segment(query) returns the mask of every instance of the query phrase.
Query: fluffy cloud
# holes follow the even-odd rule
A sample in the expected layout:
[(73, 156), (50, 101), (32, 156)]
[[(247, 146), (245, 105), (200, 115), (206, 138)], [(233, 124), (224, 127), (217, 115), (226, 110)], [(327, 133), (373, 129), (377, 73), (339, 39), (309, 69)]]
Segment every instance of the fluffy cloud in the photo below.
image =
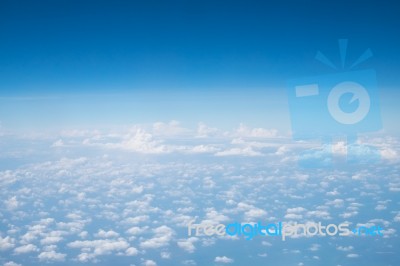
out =
[(143, 261), (142, 265), (145, 266), (157, 266), (157, 263), (155, 261), (151, 260), (147, 260)]
[(153, 133), (154, 135), (171, 136), (180, 136), (186, 134), (190, 132), (190, 130), (182, 127), (180, 126), (180, 122), (173, 120), (167, 123), (161, 122), (157, 122), (153, 124)]
[(112, 230), (106, 231), (102, 229), (100, 229), (95, 235), (96, 237), (101, 238), (115, 238), (119, 236), (120, 235), (116, 232)]
[(125, 252), (127, 256), (136, 256), (139, 252), (136, 248), (132, 247), (129, 247)]
[(221, 263), (226, 264), (233, 263), (234, 261), (233, 259), (225, 256), (218, 256), (213, 260), (217, 263)]
[(218, 129), (209, 127), (204, 123), (203, 122), (199, 122), (198, 124), (197, 133), (196, 137), (203, 138), (205, 138), (213, 136), (218, 133)]
[(52, 261), (59, 262), (64, 261), (66, 257), (66, 254), (58, 253), (52, 250), (53, 251), (46, 251), (39, 254), (38, 257), (40, 261), (44, 261), (48, 262)]
[(163, 146), (161, 141), (155, 140), (151, 134), (147, 132), (140, 128), (138, 128), (131, 133), (125, 136), (121, 143), (115, 143), (117, 144), (109, 143), (105, 146), (116, 148), (120, 148), (132, 151), (143, 153), (155, 153), (155, 154), (168, 152), (167, 148), (164, 144)]
[(8, 236), (4, 237), (4, 238), (0, 236), (0, 250), (2, 250), (2, 251), (10, 249), (14, 247), (15, 245), (15, 239), (12, 238)]
[(194, 243), (198, 241), (199, 239), (195, 237), (191, 237), (187, 239), (182, 239), (177, 242), (177, 245), (184, 250), (190, 253), (193, 253), (195, 251), (196, 247), (195, 248)]
[(37, 246), (36, 246), (32, 244), (29, 244), (25, 245), (15, 248), (14, 251), (15, 254), (21, 254), (34, 252), (38, 251), (38, 250)]
[(5, 263), (4, 262), (3, 266), (23, 266), (20, 264), (16, 263), (12, 261), (10, 261)]
[(249, 128), (243, 124), (240, 124), (238, 129), (236, 130), (235, 135), (240, 137), (244, 137), (263, 138), (273, 138), (277, 137), (278, 133), (279, 132), (275, 129), (254, 128)]
[[(388, 253), (396, 247), (396, 238), (400, 223), (400, 214), (394, 208), (396, 195), (400, 192), (399, 166), (388, 160), (375, 164), (355, 164), (350, 167), (320, 168), (314, 171), (300, 168), (294, 162), (294, 156), (311, 145), (304, 142), (293, 143), (285, 138), (266, 138), (275, 134), (242, 126), (240, 130), (224, 134), (201, 125), (198, 130), (179, 131), (180, 125), (175, 123), (163, 123), (139, 127), (121, 132), (96, 132), (78, 133), (74, 136), (53, 136), (27, 147), (36, 152), (35, 147), (50, 147), (55, 140), (62, 139), (68, 146), (42, 152), (31, 163), (0, 171), (0, 181), (3, 198), (2, 229), (0, 240), (0, 249), (18, 262), (25, 256), (37, 256), (42, 263), (60, 260), (77, 261), (84, 263), (105, 263), (103, 255), (108, 255), (117, 263), (128, 260), (136, 265), (156, 263), (145, 258), (160, 259), (159, 264), (168, 264), (201, 265), (196, 252), (206, 254), (204, 260), (218, 265), (234, 259), (222, 256), (216, 258), (205, 251), (211, 249), (220, 250), (227, 238), (199, 236), (190, 238), (187, 234), (187, 223), (192, 220), (213, 224), (235, 222), (276, 221), (280, 219), (320, 221), (326, 219), (333, 221), (345, 219), (351, 226), (359, 222), (384, 226), (384, 243), (379, 249)], [(327, 249), (326, 242), (318, 242), (321, 246), (305, 244), (299, 239), (290, 250), (274, 242), (274, 248), (282, 249), (284, 254), (299, 254), (311, 260), (323, 257), (313, 252)], [(355, 255), (356, 237), (348, 238), (345, 247), (335, 238), (331, 238), (329, 244), (337, 256)], [(268, 250), (272, 244), (260, 239), (248, 242), (249, 247), (260, 242), (265, 250), (253, 252), (249, 255), (267, 262), (273, 257)], [(237, 247), (243, 244), (243, 237), (237, 237), (228, 244)], [(282, 254), (280, 266), (288, 264), (286, 257)], [(360, 265), (368, 257), (359, 252)], [(367, 198), (372, 199), (376, 205), (364, 204)], [(186, 259), (184, 253), (193, 253), (192, 259)], [(398, 144), (393, 144), (390, 148), (398, 152)], [(82, 146), (82, 138), (86, 139), (86, 146)], [(362, 216), (373, 220), (361, 221)], [(371, 245), (381, 242), (378, 237)], [(376, 145), (381, 151), (386, 147)], [(385, 219), (371, 219), (378, 216)]]
[(103, 255), (110, 254), (113, 252), (118, 251), (125, 250), (129, 247), (129, 243), (125, 241), (126, 240), (120, 238), (120, 239), (111, 240), (113, 239), (98, 240), (92, 240), (78, 241), (74, 241), (68, 244), (67, 246), (71, 248), (86, 249), (84, 248), (93, 249), (93, 254), (98, 255)]
[(17, 209), (20, 205), (20, 202), (18, 201), (16, 196), (12, 196), (14, 197), (11, 197), (7, 200), (5, 200), (5, 204), (7, 209), (9, 210), (13, 210)]
[(250, 147), (245, 147), (243, 148), (232, 148), (222, 151), (215, 153), (216, 156), (262, 156), (262, 153), (255, 151)]
[(140, 247), (144, 249), (160, 248), (161, 247), (167, 246), (172, 239), (174, 232), (170, 227), (163, 225), (153, 230), (154, 234), (154, 237), (147, 240), (145, 240), (140, 243)]

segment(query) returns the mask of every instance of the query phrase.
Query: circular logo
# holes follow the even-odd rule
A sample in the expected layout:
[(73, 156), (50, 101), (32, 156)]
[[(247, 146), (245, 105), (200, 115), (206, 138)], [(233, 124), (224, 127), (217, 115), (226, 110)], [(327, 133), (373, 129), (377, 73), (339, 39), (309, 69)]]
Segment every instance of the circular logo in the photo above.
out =
[[(330, 115), (338, 122), (344, 124), (354, 124), (359, 122), (365, 118), (369, 111), (370, 107), (370, 98), (365, 88), (358, 83), (347, 81), (338, 84), (332, 89), (328, 96), (327, 104)], [(349, 103), (351, 103), (357, 100), (359, 101), (358, 108), (353, 112), (345, 112), (340, 108), (339, 103), (341, 96), (350, 92), (353, 96)]]

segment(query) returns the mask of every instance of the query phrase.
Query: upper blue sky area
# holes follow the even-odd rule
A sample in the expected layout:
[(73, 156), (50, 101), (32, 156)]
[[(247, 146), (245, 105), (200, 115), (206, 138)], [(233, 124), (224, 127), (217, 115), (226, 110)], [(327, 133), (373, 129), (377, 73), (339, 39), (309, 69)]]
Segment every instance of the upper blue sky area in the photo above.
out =
[(58, 1), (0, 1), (0, 90), (3, 96), (50, 94), (102, 93), (153, 90), (231, 90), (247, 88), (284, 88), (287, 79), (300, 76), (328, 73), (333, 71), (313, 59), (317, 50), (321, 50), (335, 63), (339, 64), (337, 38), (349, 38), (348, 63), (352, 63), (366, 48), (371, 48), (375, 56), (359, 67), (371, 67), (376, 68), (381, 86), (388, 88), (397, 87), (400, 81), (396, 74), (400, 72), (400, 38), (398, 33), (400, 6), (397, 2), (361, 1), (240, 1)]
[[(346, 71), (367, 48), (372, 49), (373, 57), (357, 66), (354, 70), (372, 68), (376, 70), (381, 97), (384, 128), (397, 127), (398, 100), (400, 95), (396, 90), (400, 84), (400, 36), (398, 32), (400, 25), (400, 6), (397, 2), (361, 1), (124, 1), (62, 1), (5, 1), (0, 1), (0, 123), (5, 128), (38, 128), (119, 124), (149, 123), (159, 121), (179, 120), (185, 124), (195, 124), (200, 121), (216, 126), (234, 127), (243, 122), (252, 126), (277, 128), (285, 132), (289, 130), (289, 116), (286, 90), (287, 80), (310, 76), (315, 76)], [(349, 39), (345, 68), (335, 70), (314, 59), (319, 49), (336, 65), (341, 65), (337, 39)]]

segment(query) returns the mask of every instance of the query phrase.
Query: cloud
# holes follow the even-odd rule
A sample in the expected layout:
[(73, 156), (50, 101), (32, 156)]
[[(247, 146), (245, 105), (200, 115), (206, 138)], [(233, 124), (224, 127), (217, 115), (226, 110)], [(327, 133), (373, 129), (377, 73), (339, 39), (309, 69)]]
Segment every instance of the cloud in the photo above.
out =
[(213, 153), (218, 151), (219, 149), (213, 145), (206, 145), (200, 144), (202, 145), (197, 145), (190, 148), (189, 147), (189, 152), (192, 153)]
[(309, 211), (307, 212), (307, 216), (312, 217), (313, 217), (326, 220), (331, 219), (330, 213), (328, 211), (324, 210), (316, 210), (314, 211)]
[(275, 129), (254, 128), (249, 128), (243, 124), (241, 123), (239, 126), (239, 127), (234, 134), (236, 136), (242, 137), (261, 138), (276, 138), (278, 134), (278, 131)]
[(389, 160), (393, 161), (398, 159), (399, 158), (398, 153), (397, 151), (389, 147), (383, 147), (380, 151), (380, 153), (383, 159)]
[[(390, 245), (394, 246), (400, 223), (400, 215), (393, 207), (395, 194), (400, 191), (397, 165), (387, 163), (356, 165), (334, 169), (320, 169), (311, 172), (301, 170), (291, 161), (281, 161), (282, 156), (294, 156), (298, 150), (297, 144), (286, 143), (287, 139), (261, 140), (249, 140), (244, 137), (232, 138), (233, 132), (224, 136), (212, 133), (199, 139), (195, 129), (192, 137), (176, 138), (172, 133), (166, 137), (154, 134), (151, 124), (140, 133), (151, 134), (147, 142), (154, 143), (155, 147), (164, 146), (163, 153), (175, 153), (167, 156), (139, 156), (121, 152), (122, 147), (115, 148), (105, 147), (107, 143), (120, 144), (136, 136), (137, 129), (117, 134), (102, 133), (95, 136), (87, 135), (91, 143), (98, 143), (103, 146), (90, 147), (72, 146), (70, 138), (62, 137), (69, 149), (49, 149), (29, 164), (17, 165), (11, 170), (0, 170), (0, 178), (3, 194), (3, 206), (5, 211), (2, 215), (4, 229), (0, 239), (0, 249), (13, 255), (2, 262), (13, 259), (17, 262), (27, 256), (42, 256), (42, 264), (55, 254), (67, 254), (65, 261), (105, 264), (111, 257), (117, 264), (129, 260), (137, 265), (144, 263), (146, 258), (154, 259), (159, 264), (201, 264), (197, 255), (213, 247), (217, 252), (227, 238), (199, 236), (193, 239), (187, 236), (187, 223), (192, 220), (216, 224), (231, 221), (246, 222), (275, 221), (281, 218), (297, 220), (320, 220), (324, 219), (341, 220), (344, 216), (351, 225), (360, 220), (355, 215), (366, 213), (373, 215), (384, 214), (387, 220), (375, 221), (377, 225), (384, 225), (387, 245), (381, 248), (384, 253)], [(214, 153), (228, 151), (236, 148), (242, 150), (248, 148), (264, 156), (260, 158), (244, 158), (214, 157)], [(335, 255), (346, 257), (348, 253), (358, 253), (348, 247), (360, 240), (352, 236), (343, 248), (336, 238), (331, 240)], [(304, 255), (312, 260), (313, 256), (305, 252), (327, 249), (326, 243), (320, 242), (321, 248), (311, 244), (304, 248)], [(251, 252), (254, 258), (268, 254), (271, 259), (268, 244), (265, 240), (262, 244), (266, 250)], [(39, 247), (34, 253), (13, 253), (14, 248), (19, 252), (29, 245)], [(7, 212), (5, 201), (16, 202), (17, 209)], [(48, 148), (53, 141), (59, 139), (54, 137), (37, 143)], [(374, 198), (375, 206), (362, 205), (365, 198)], [(208, 264), (218, 264), (213, 261), (216, 255), (230, 255), (216, 252)], [(181, 257), (183, 253), (195, 254), (191, 259)], [(240, 245), (239, 241), (231, 241), (230, 245)], [(281, 150), (277, 156), (277, 149), (284, 146)], [(392, 204), (385, 200), (392, 199)]]
[(125, 252), (127, 256), (135, 256), (139, 253), (137, 249), (133, 247), (129, 247)]
[(170, 227), (163, 225), (153, 230), (154, 234), (154, 237), (147, 240), (145, 240), (140, 243), (140, 247), (144, 249), (150, 249), (163, 247), (169, 245), (169, 243), (172, 239), (174, 232)]
[(209, 127), (204, 123), (199, 121), (197, 129), (197, 133), (196, 137), (201, 138), (205, 138), (209, 137), (214, 136), (218, 133), (218, 129)]
[(310, 248), (308, 249), (311, 251), (316, 252), (314, 251), (319, 251), (319, 250), (321, 246), (322, 245), (316, 244), (312, 244)]
[(307, 211), (305, 208), (301, 207), (296, 207), (294, 208), (288, 208), (284, 217), (285, 219), (298, 220), (302, 219), (303, 217), (303, 213)]
[(50, 146), (55, 148), (60, 147), (64, 147), (65, 145), (62, 139), (58, 139), (58, 140), (54, 142), (54, 143)]
[(161, 122), (157, 122), (153, 124), (153, 134), (157, 136), (180, 136), (186, 134), (190, 132), (190, 130), (182, 127), (180, 126), (180, 122), (173, 120), (167, 123)]
[(262, 153), (255, 151), (250, 147), (245, 147), (243, 148), (232, 148), (222, 151), (215, 153), (215, 156), (262, 156)]
[(43, 245), (48, 245), (57, 243), (63, 240), (63, 237), (60, 237), (65, 233), (62, 231), (53, 231), (51, 232), (43, 238), (40, 242)]
[(116, 232), (112, 230), (106, 231), (102, 229), (100, 229), (95, 235), (96, 237), (101, 238), (115, 238), (119, 236), (120, 235)]
[(141, 264), (144, 266), (157, 266), (157, 263), (155, 261), (151, 260), (146, 260)]
[(84, 252), (78, 255), (77, 260), (80, 262), (88, 262), (90, 261), (97, 262), (96, 255), (97, 254), (92, 254)]
[(195, 237), (191, 237), (187, 239), (182, 239), (177, 242), (178, 247), (179, 247), (186, 251), (190, 253), (192, 253), (196, 250), (196, 246), (195, 248), (194, 243), (198, 241), (199, 239)]
[(348, 254), (347, 257), (350, 258), (357, 258), (360, 256), (358, 254), (352, 253), (350, 254)]
[(339, 246), (338, 245), (337, 250), (341, 251), (348, 252), (352, 251), (354, 248), (353, 246)]
[(156, 154), (169, 152), (164, 144), (163, 146), (161, 141), (154, 140), (153, 136), (149, 133), (140, 128), (138, 128), (131, 133), (127, 135), (121, 143), (114, 144), (110, 143), (105, 145), (107, 146), (116, 148), (120, 148), (132, 151), (143, 153), (151, 153)]
[(160, 254), (161, 258), (166, 259), (170, 259), (171, 257), (171, 253), (167, 252), (161, 252)]
[(393, 220), (396, 222), (400, 222), (400, 213), (398, 213), (394, 218)]
[(67, 244), (68, 247), (81, 249), (86, 248), (94, 249), (93, 253), (97, 256), (98, 255), (103, 255), (110, 254), (113, 252), (118, 251), (125, 250), (129, 247), (129, 243), (124, 240), (125, 239), (120, 238), (118, 239), (91, 240), (79, 241), (74, 241), (70, 243)]
[(66, 255), (67, 254), (58, 253), (53, 250), (51, 251), (46, 251), (39, 254), (38, 257), (40, 261), (48, 261), (46, 262), (53, 261), (58, 262), (65, 261)]
[(117, 149), (135, 152), (149, 154), (158, 154), (170, 152), (167, 146), (163, 145), (163, 140), (156, 140), (153, 135), (145, 130), (145, 129), (138, 126), (134, 126), (128, 133), (124, 134), (101, 135), (87, 138), (82, 141), (83, 146), (88, 146), (99, 147), (109, 149)]
[(267, 214), (268, 213), (264, 210), (254, 206), (254, 205), (249, 204), (241, 202), (237, 204), (237, 210), (244, 212), (245, 220), (246, 222), (255, 221), (259, 219), (261, 219), (266, 218)]
[(4, 262), (3, 266), (23, 266), (20, 264), (16, 263), (12, 261), (10, 261), (5, 263)]
[(15, 239), (11, 238), (12, 237), (7, 236), (3, 238), (0, 235), (0, 250), (2, 251), (10, 249), (14, 247), (15, 245)]
[(218, 256), (213, 260), (217, 263), (221, 263), (226, 264), (232, 263), (235, 261), (231, 258), (229, 258), (225, 256)]
[(14, 196), (10, 198), (4, 202), (6, 206), (7, 209), (9, 210), (13, 210), (17, 209), (20, 205), (20, 202), (18, 201), (16, 196)]
[(130, 228), (126, 231), (127, 234), (134, 235), (138, 235), (138, 234), (142, 233), (143, 229), (139, 227), (135, 226), (134, 226)]
[(32, 244), (29, 244), (25, 245), (15, 248), (14, 251), (15, 254), (22, 254), (34, 252), (38, 251), (38, 250), (37, 246), (36, 246)]

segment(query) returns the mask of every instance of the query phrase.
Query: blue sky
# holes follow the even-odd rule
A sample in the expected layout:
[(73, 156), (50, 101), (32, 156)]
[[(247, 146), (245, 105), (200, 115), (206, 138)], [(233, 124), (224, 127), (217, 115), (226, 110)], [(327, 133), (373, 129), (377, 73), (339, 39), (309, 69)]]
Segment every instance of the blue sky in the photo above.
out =
[[(400, 109), (400, 35), (400, 5), (394, 1), (270, 1), (63, 1), (3, 1), (0, 6), (0, 266), (42, 265), (124, 265), (137, 266), (178, 265), (276, 265), (280, 266), (331, 265), (400, 265), (399, 247), (400, 213), (400, 125), (397, 120)], [(295, 237), (283, 241), (278, 238), (255, 237), (251, 242), (243, 238), (220, 236), (188, 236), (186, 227), (192, 219), (201, 224), (276, 222), (297, 222), (348, 223), (351, 228), (381, 226), (384, 236), (316, 237)], [(338, 68), (329, 67), (315, 58), (319, 50)], [(349, 67), (370, 48), (373, 56), (354, 67)], [(347, 55), (338, 45), (348, 38)]]
[(379, 87), (382, 93), (382, 112), (387, 122), (385, 128), (394, 129), (392, 118), (397, 109), (399, 78), (399, 55), (400, 39), (396, 33), (399, 25), (397, 4), (389, 4), (337, 1), (331, 3), (279, 1), (268, 3), (257, 1), (244, 2), (236, 1), (139, 1), (130, 3), (126, 1), (59, 1), (22, 2), (16, 1), (2, 1), (0, 11), (0, 77), (1, 107), (0, 120), (3, 126), (11, 128), (32, 127), (46, 128), (69, 126), (92, 126), (178, 120), (189, 125), (202, 120), (215, 126), (232, 127), (244, 121), (255, 126), (273, 127), (286, 131), (290, 129), (286, 101), (286, 81), (297, 77), (327, 74), (336, 71), (313, 59), (319, 49), (336, 64), (340, 62), (337, 40), (341, 38), (349, 39), (347, 62), (351, 64), (369, 47), (375, 55), (357, 69), (374, 68), (377, 73)]

